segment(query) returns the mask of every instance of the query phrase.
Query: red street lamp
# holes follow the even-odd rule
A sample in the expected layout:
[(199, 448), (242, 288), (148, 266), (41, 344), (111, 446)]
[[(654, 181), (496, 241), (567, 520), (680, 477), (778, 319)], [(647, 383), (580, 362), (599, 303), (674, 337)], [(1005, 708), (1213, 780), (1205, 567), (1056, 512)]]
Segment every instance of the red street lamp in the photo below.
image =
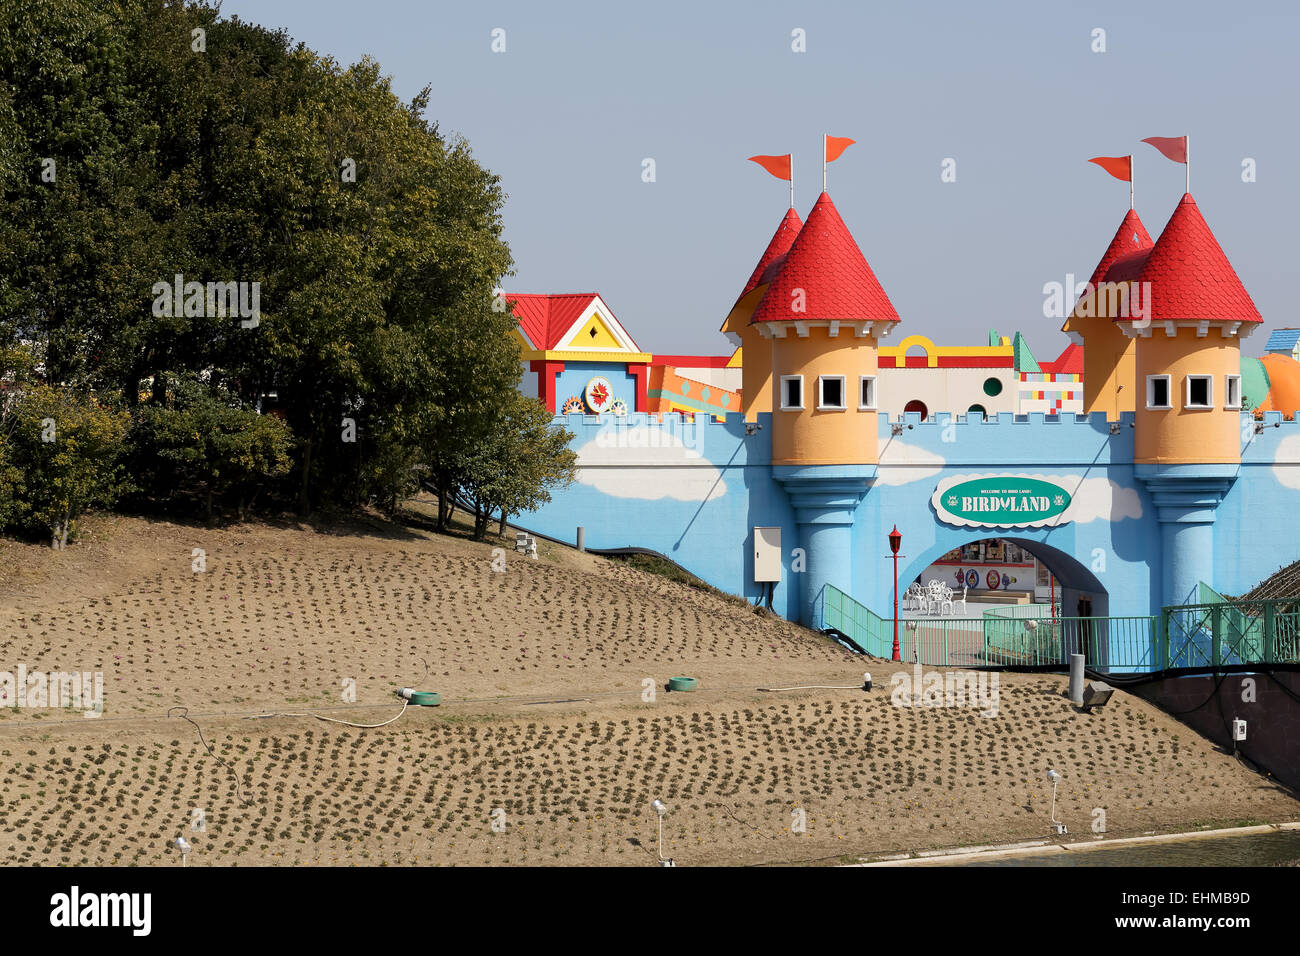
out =
[(889, 543), (893, 559), (894, 580), (893, 597), (893, 638), (892, 661), (901, 661), (898, 631), (898, 570), (897, 566), (898, 554), (901, 544), (902, 536), (895, 524), (888, 536)]

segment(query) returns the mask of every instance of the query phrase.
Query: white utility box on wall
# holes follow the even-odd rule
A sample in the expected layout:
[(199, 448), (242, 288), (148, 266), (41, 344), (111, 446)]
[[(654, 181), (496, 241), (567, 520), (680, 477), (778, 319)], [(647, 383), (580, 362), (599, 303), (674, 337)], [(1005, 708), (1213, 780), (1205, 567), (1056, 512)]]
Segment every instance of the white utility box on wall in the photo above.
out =
[(754, 552), (754, 581), (760, 583), (780, 581), (782, 576), (781, 527), (757, 527), (753, 528)]

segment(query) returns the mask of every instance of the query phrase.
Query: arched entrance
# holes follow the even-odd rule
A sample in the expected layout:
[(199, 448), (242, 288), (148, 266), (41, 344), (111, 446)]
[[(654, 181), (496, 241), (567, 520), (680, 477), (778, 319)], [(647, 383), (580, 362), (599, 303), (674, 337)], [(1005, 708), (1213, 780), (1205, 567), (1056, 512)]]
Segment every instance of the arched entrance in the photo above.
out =
[[(990, 536), (975, 530), (955, 544), (937, 545), (899, 575), (901, 634), (924, 648), (942, 636), (949, 664), (1067, 664), (1072, 653), (1083, 653), (1089, 666), (1105, 667), (1110, 656), (1111, 627), (1108, 592), (1091, 570), (1068, 553), (1039, 539), (1017, 536)], [(905, 599), (908, 587), (920, 585), (920, 601)], [(935, 602), (931, 596), (934, 590), (952, 599)]]

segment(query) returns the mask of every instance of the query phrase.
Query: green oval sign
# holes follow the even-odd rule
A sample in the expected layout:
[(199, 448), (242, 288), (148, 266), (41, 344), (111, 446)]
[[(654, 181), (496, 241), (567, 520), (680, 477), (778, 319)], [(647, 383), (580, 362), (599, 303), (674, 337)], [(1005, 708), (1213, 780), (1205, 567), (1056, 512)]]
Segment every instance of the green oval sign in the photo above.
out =
[(1054, 522), (1069, 508), (1072, 498), (1065, 488), (1041, 477), (996, 475), (963, 479), (951, 479), (941, 484), (931, 500), (941, 520), (951, 524), (1009, 527), (1039, 526)]

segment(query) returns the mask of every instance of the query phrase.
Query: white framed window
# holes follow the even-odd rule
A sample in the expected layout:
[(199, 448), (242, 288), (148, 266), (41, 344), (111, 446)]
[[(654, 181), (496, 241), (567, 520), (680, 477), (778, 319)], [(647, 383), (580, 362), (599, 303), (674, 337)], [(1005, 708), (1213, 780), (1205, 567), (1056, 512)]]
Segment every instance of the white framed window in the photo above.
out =
[(877, 410), (876, 389), (876, 376), (868, 376), (864, 375), (860, 377), (859, 400), (858, 410)]
[(787, 375), (780, 378), (780, 410), (803, 410), (803, 375)]
[(1171, 409), (1171, 375), (1148, 375), (1146, 381), (1146, 409)]
[(1230, 374), (1225, 376), (1225, 409), (1238, 410), (1242, 408), (1241, 375)]
[(1185, 397), (1184, 408), (1189, 409), (1213, 409), (1213, 375), (1186, 375), (1185, 380)]
[(845, 375), (823, 375), (818, 377), (818, 400), (817, 409), (822, 410), (846, 410), (847, 404), (845, 391), (846, 385)]

